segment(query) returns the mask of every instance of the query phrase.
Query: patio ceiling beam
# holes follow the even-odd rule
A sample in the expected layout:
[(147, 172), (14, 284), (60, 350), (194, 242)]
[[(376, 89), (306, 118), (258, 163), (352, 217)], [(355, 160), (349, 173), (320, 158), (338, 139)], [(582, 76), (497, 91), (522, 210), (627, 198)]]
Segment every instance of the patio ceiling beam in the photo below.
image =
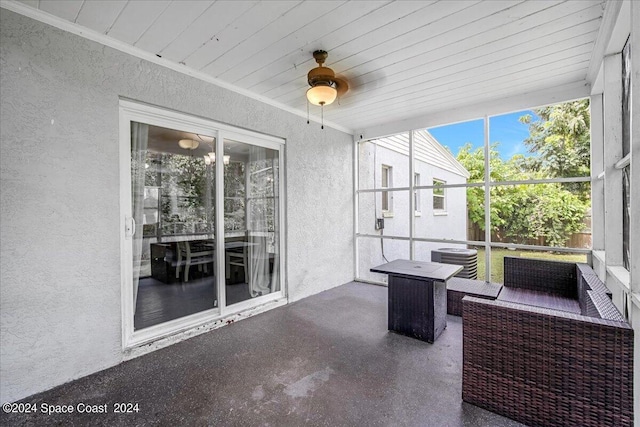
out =
[[(386, 123), (357, 131), (354, 135), (357, 139), (367, 139), (378, 138), (413, 130), (483, 118), (486, 115), (492, 116), (572, 100), (590, 96), (590, 85), (584, 81), (580, 81), (531, 92), (527, 92), (497, 99), (489, 100), (464, 107), (440, 111), (436, 111), (431, 114), (416, 116), (398, 121)], [(487, 88), (487, 92), (491, 92), (491, 88)]]
[(586, 80), (593, 86), (601, 69), (604, 56), (615, 52), (611, 50), (611, 43), (614, 33), (619, 36), (620, 33), (624, 32), (624, 37), (628, 36), (628, 28), (626, 32), (617, 24), (618, 18), (624, 2), (618, 1), (607, 1), (605, 4), (602, 20), (592, 53), (587, 74)]

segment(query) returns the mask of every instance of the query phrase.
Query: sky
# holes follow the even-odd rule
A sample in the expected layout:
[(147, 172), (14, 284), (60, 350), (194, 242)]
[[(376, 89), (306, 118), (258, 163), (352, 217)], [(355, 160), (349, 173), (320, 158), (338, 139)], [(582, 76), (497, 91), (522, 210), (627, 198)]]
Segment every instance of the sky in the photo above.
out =
[[(529, 155), (523, 141), (529, 136), (528, 126), (519, 122), (520, 117), (527, 114), (531, 114), (534, 120), (538, 118), (530, 109), (498, 116), (489, 117), (490, 143), (499, 142), (498, 150), (502, 158), (506, 160), (516, 154)], [(483, 119), (476, 120), (427, 129), (441, 144), (449, 148), (455, 156), (464, 144), (471, 142), (474, 149), (483, 147), (484, 141), (484, 130)]]

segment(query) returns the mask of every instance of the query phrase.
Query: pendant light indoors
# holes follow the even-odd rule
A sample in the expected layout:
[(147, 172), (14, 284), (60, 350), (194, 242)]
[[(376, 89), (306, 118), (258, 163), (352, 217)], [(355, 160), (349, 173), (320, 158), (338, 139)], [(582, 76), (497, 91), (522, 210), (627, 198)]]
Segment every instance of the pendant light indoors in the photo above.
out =
[[(216, 159), (216, 155), (215, 152), (211, 152), (204, 156), (205, 162), (207, 165), (215, 163)], [(230, 162), (230, 155), (223, 155), (223, 164), (227, 166)]]
[(199, 147), (199, 142), (195, 140), (189, 139), (180, 139), (178, 143), (181, 148), (189, 150), (194, 150)]
[(348, 89), (348, 84), (344, 79), (337, 77), (332, 69), (323, 65), (328, 56), (328, 52), (321, 50), (313, 51), (313, 56), (319, 66), (309, 71), (308, 76), (308, 83), (311, 87), (307, 90), (306, 95), (308, 102), (321, 107), (323, 117), (323, 106), (332, 104), (338, 96), (344, 94)]

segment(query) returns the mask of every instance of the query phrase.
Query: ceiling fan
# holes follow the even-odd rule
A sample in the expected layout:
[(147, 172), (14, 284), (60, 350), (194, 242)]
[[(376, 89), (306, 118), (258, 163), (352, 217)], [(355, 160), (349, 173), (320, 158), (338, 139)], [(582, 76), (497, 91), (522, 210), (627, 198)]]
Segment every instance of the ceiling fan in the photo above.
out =
[[(334, 102), (338, 96), (341, 96), (348, 91), (349, 87), (348, 82), (343, 78), (335, 75), (333, 70), (323, 65), (329, 55), (325, 50), (317, 50), (313, 52), (313, 56), (319, 66), (309, 71), (308, 76), (308, 83), (311, 87), (307, 90), (306, 95), (308, 102), (315, 105), (321, 106), (323, 117), (323, 107)], [(324, 128), (322, 122), (322, 129)]]

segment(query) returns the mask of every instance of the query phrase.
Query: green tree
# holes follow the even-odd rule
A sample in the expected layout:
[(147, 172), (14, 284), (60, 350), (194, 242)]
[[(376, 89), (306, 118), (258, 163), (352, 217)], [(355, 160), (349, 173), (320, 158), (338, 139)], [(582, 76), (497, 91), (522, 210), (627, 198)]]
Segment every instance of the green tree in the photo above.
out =
[[(492, 143), (489, 153), (490, 177), (492, 181), (511, 181), (563, 177), (589, 176), (590, 162), (589, 105), (587, 99), (533, 110), (540, 119), (535, 121), (528, 115), (521, 117), (521, 122), (529, 124), (530, 136), (524, 141), (533, 156), (516, 155), (504, 161), (498, 153), (499, 142)], [(548, 246), (563, 246), (572, 234), (581, 231), (586, 211), (590, 205), (588, 184), (577, 184), (556, 183), (537, 185), (500, 185), (491, 188), (490, 232), (511, 242), (529, 243), (543, 237)], [(467, 144), (458, 151), (457, 159), (470, 173), (469, 182), (483, 182), (485, 173), (484, 152), (482, 148), (472, 150), (471, 144)], [(469, 220), (481, 230), (485, 229), (484, 189), (473, 187), (467, 189), (468, 213)]]
[[(492, 188), (491, 195), (491, 212), (490, 212), (492, 231), (495, 232), (505, 224), (516, 205), (518, 188), (511, 186), (501, 186)], [(505, 163), (501, 158), (498, 151), (499, 143), (493, 143), (489, 149), (491, 179), (495, 181), (502, 181), (523, 179), (524, 174), (520, 156)], [(485, 168), (483, 147), (472, 150), (471, 144), (467, 143), (460, 150), (457, 156), (458, 161), (470, 172), (469, 182), (483, 182)], [(468, 216), (470, 221), (476, 224), (480, 230), (485, 230), (484, 188), (472, 187), (467, 189)]]
[[(530, 158), (530, 167), (532, 171), (538, 172), (541, 178), (581, 177), (590, 175), (590, 121), (589, 100), (585, 99), (539, 108), (533, 110), (540, 119), (534, 121), (531, 115), (525, 115), (520, 118), (521, 122), (529, 125), (530, 136), (523, 140), (529, 151), (535, 155)], [(589, 198), (589, 185), (582, 183), (566, 185), (566, 188), (578, 194), (584, 202)]]
[(499, 215), (501, 220), (500, 227), (495, 227), (494, 232), (502, 233), (511, 241), (519, 243), (527, 243), (540, 237), (544, 237), (546, 246), (563, 246), (571, 235), (582, 230), (586, 204), (580, 197), (565, 189), (559, 184), (551, 184), (510, 186), (515, 189), (504, 198)]

